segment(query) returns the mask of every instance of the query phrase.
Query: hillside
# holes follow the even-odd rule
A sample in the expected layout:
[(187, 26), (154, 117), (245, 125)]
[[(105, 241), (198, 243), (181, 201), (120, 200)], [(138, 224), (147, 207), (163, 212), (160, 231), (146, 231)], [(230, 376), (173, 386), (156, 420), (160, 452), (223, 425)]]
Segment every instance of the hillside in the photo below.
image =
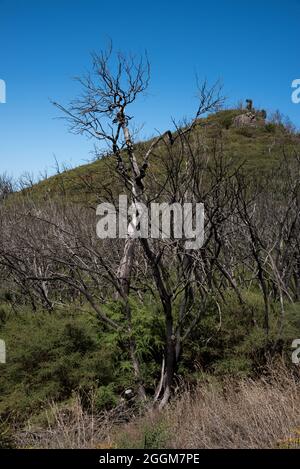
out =
[[(205, 242), (198, 250), (186, 250), (182, 239), (174, 237), (145, 240), (96, 238), (96, 202), (113, 200), (127, 188), (115, 170), (116, 163), (112, 155), (64, 172), (7, 196), (0, 205), (0, 336), (7, 346), (7, 360), (0, 379), (0, 446), (39, 447), (93, 447), (112, 445), (119, 447), (189, 447), (198, 443), (201, 447), (234, 447), (241, 444), (244, 434), (246, 447), (273, 447), (289, 433), (289, 420), (300, 426), (299, 414), (290, 417), (297, 402), (294, 380), (298, 379), (291, 360), (291, 344), (300, 334), (300, 213), (299, 208), (300, 136), (288, 126), (266, 120), (262, 114), (237, 109), (221, 111), (199, 120), (189, 134), (180, 129), (169, 140), (158, 145), (151, 156), (145, 182), (147, 199), (181, 203), (188, 199), (204, 202), (205, 211)], [(227, 439), (215, 441), (215, 425), (210, 416), (210, 410), (222, 414), (220, 426)], [(251, 433), (257, 422), (262, 398), (266, 402), (259, 422), (265, 435), (254, 440)], [(139, 162), (152, 142), (139, 142), (133, 146)], [(132, 254), (128, 278), (119, 274), (128, 250)], [(250, 399), (236, 411), (236, 389), (243, 399)], [(183, 421), (184, 433), (169, 436), (170, 428), (179, 428)], [(77, 440), (78, 421), (86, 436)], [(204, 432), (198, 425), (199, 417), (210, 429)], [(290, 396), (284, 404), (280, 399), (284, 389)], [(226, 408), (231, 410), (230, 419), (225, 425)], [(232, 443), (231, 434), (237, 431), (239, 436)], [(190, 421), (194, 431), (187, 437)], [(282, 410), (279, 428), (277, 414)]]
[[(289, 130), (282, 124), (267, 122), (263, 125), (256, 127), (246, 126), (239, 128), (233, 125), (233, 119), (247, 111), (234, 109), (221, 111), (211, 115), (205, 119), (201, 119), (193, 132), (205, 141), (206, 145), (210, 146), (214, 140), (222, 135), (222, 143), (226, 156), (232, 160), (236, 166), (243, 164), (245, 171), (255, 176), (274, 168), (281, 157), (283, 147), (288, 154), (291, 150), (299, 148), (300, 144), (300, 135)], [(37, 199), (45, 200), (64, 195), (75, 201), (95, 201), (95, 195), (103, 193), (103, 188), (112, 188), (117, 194), (119, 185), (114, 172), (115, 164), (113, 158), (106, 157), (73, 169), (67, 170), (40, 182), (30, 189), (30, 195)], [(158, 174), (161, 170), (160, 158), (165, 149), (161, 148), (157, 157), (150, 162), (153, 171)], [(142, 149), (147, 148), (151, 142), (143, 142), (136, 145), (136, 153), (138, 157)], [(28, 195), (28, 190), (23, 190), (24, 195)]]

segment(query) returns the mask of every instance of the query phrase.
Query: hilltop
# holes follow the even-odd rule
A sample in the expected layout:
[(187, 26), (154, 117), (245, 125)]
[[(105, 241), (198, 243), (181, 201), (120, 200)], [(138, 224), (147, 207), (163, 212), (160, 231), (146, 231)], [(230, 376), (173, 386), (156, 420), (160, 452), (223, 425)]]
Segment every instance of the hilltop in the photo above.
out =
[[(239, 117), (247, 115), (247, 109), (227, 109), (210, 115), (204, 119), (200, 119), (193, 132), (202, 138), (208, 146), (221, 135), (225, 153), (237, 166), (243, 164), (245, 171), (258, 175), (275, 167), (282, 153), (283, 146), (287, 151), (300, 146), (300, 135), (281, 122), (276, 122), (260, 120), (256, 126), (247, 121), (242, 125), (235, 124)], [(45, 200), (58, 196), (66, 196), (74, 201), (93, 201), (96, 194), (103, 193), (103, 188), (109, 188), (118, 193), (118, 181), (115, 176), (115, 160), (109, 156), (97, 159), (90, 163), (82, 165), (72, 169), (65, 170), (34, 185), (20, 192), (27, 196), (29, 194), (36, 199)], [(137, 143), (135, 149), (137, 156), (151, 144), (151, 140)], [(161, 167), (158, 156), (150, 162), (154, 172), (159, 172)], [(160, 151), (164, 152), (163, 146)]]

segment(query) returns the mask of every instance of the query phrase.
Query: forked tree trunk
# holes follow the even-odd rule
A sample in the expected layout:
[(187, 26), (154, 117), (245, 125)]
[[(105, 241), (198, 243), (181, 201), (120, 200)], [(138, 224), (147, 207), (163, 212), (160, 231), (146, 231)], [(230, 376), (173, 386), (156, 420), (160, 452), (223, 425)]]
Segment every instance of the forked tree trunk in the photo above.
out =
[[(132, 236), (129, 225), (128, 227), (128, 231), (124, 246), (123, 254), (117, 271), (117, 276), (122, 294), (122, 297), (125, 302), (124, 310), (127, 318), (129, 338), (129, 352), (133, 368), (135, 380), (137, 388), (137, 393), (140, 401), (146, 401), (146, 394), (143, 382), (139, 360), (136, 353), (136, 344), (132, 328), (131, 315), (131, 309), (128, 301), (130, 290), (130, 285), (136, 245), (136, 239)], [(142, 196), (142, 188), (135, 183), (140, 174), (133, 148), (133, 144), (129, 130), (126, 124), (126, 118), (122, 110), (118, 115), (119, 122), (122, 128), (125, 139), (133, 176), (131, 183), (132, 190), (131, 197), (134, 203), (138, 202)], [(131, 229), (137, 229), (137, 222), (135, 218), (131, 222)]]

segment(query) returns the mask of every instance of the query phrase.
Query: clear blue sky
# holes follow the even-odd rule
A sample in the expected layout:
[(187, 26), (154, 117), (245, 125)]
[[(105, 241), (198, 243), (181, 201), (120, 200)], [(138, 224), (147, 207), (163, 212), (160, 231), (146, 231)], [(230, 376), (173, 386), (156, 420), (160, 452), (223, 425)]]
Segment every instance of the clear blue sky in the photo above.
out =
[(299, 31), (300, 27), (300, 0), (175, 0), (171, 1), (67, 0), (0, 0), (0, 79), (5, 79), (7, 86), (7, 104), (0, 104), (0, 173), (6, 171), (16, 177), (26, 170), (36, 174), (46, 168), (51, 172), (54, 153), (60, 162), (78, 165), (91, 158), (92, 142), (81, 136), (69, 134), (66, 122), (54, 118), (60, 114), (50, 103), (50, 98), (65, 104), (79, 92), (78, 84), (71, 79), (89, 69), (91, 51), (103, 48), (111, 37), (116, 49), (138, 53), (147, 49), (152, 66), (152, 78), (148, 93), (136, 108), (136, 122), (144, 124), (142, 137), (153, 135), (155, 127), (161, 130), (169, 127), (171, 117), (191, 116), (195, 107), (195, 74), (212, 82), (220, 77), (224, 84), (224, 92), (229, 99), (228, 104), (250, 97), (256, 106), (274, 110), (278, 108), (300, 127), (300, 105), (291, 103), (291, 81), (300, 77)]

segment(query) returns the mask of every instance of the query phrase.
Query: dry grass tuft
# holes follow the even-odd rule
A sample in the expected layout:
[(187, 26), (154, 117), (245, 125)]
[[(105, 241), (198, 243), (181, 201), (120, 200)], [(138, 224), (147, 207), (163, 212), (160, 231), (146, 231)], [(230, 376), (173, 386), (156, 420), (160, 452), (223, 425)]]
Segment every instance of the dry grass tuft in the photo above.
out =
[(33, 428), (29, 425), (22, 431), (17, 433), (17, 439), (18, 447), (23, 448), (64, 449), (87, 449), (91, 448), (106, 449), (114, 448), (114, 444), (110, 436), (114, 427), (119, 425), (131, 416), (126, 413), (122, 405), (109, 412), (102, 412), (100, 415), (93, 412), (88, 413), (83, 408), (80, 397), (77, 395), (69, 404), (64, 406), (51, 403), (47, 414), (48, 423), (47, 428), (39, 428), (35, 425)]
[(175, 448), (270, 448), (283, 447), (286, 440), (294, 437), (300, 427), (300, 384), (299, 377), (287, 370), (284, 366), (280, 366), (276, 371), (267, 376), (256, 381), (246, 379), (238, 383), (229, 381), (220, 388), (211, 386), (200, 386), (193, 395), (187, 392), (167, 409), (165, 416), (168, 428), (172, 429), (172, 436), (168, 442), (168, 447)]

